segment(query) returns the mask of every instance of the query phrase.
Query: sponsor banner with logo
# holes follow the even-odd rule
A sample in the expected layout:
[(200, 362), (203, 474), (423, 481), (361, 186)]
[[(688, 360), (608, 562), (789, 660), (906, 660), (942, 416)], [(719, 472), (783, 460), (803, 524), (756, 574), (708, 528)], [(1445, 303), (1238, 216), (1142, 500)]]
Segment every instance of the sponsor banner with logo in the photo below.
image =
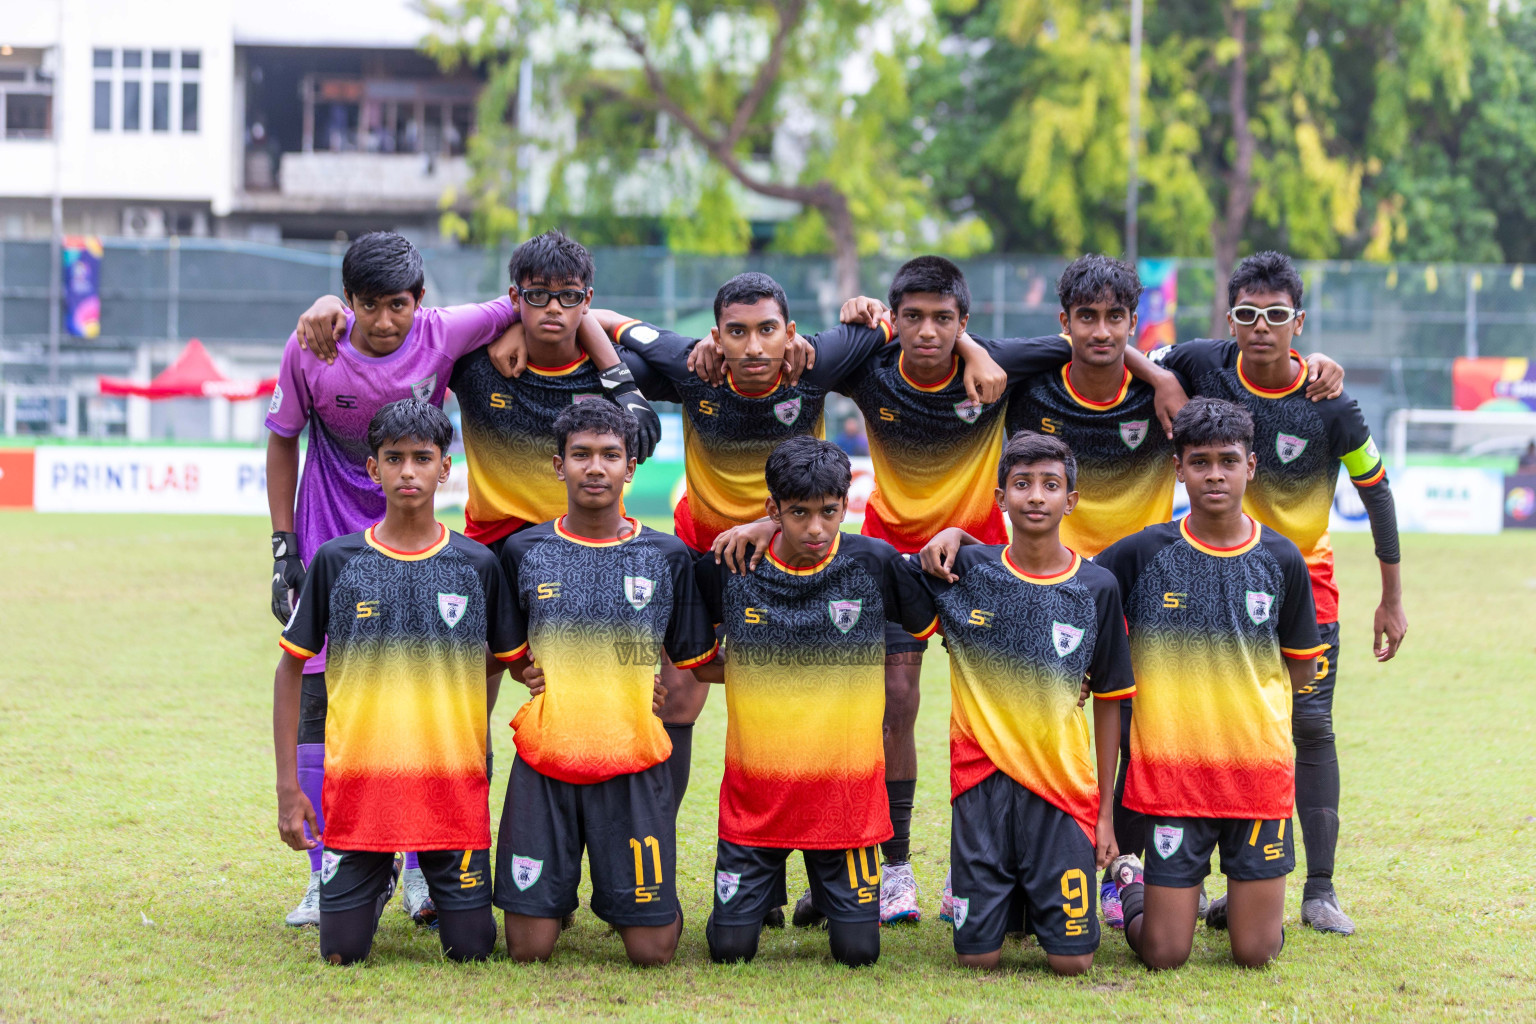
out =
[(1536, 529), (1536, 474), (1507, 475), (1504, 479), (1503, 524), (1504, 529)]
[(1448, 467), (1408, 467), (1395, 475), (1389, 474), (1401, 530), (1408, 532), (1437, 533), (1499, 533), (1503, 524), (1504, 483), (1502, 474), (1494, 470)]
[(267, 515), (265, 450), (216, 448), (44, 446), (35, 449), (34, 500), (38, 512), (108, 512), (236, 514)]
[(1536, 410), (1536, 366), (1527, 358), (1484, 357), (1480, 358), (1456, 358), (1453, 364), (1453, 403), (1456, 410), (1514, 411), (1519, 412)]

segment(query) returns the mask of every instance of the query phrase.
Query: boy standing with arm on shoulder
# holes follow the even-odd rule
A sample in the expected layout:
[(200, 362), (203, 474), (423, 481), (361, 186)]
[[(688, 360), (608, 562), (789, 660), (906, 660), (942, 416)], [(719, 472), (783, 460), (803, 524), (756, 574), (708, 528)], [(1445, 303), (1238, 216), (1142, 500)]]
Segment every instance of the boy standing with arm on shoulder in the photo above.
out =
[(1243, 513), (1244, 492), (1254, 473), (1253, 420), (1243, 408), (1218, 399), (1195, 398), (1174, 420), (1176, 469), (1190, 496), (1191, 513), (1180, 522), (1151, 526), (1105, 550), (1096, 561), (1116, 576), (1126, 616), (1137, 685), (1124, 804), (1147, 819), (1145, 872), (1135, 853), (1123, 853), (1110, 867), (1124, 913), (1126, 939), (1144, 963), (1155, 970), (1184, 964), (1192, 947), (1202, 880), (1218, 847), (1228, 884), (1227, 911), (1233, 958), (1240, 966), (1260, 966), (1277, 956), (1284, 944), (1285, 880), (1294, 867), (1295, 772), (1289, 728), (1292, 694), (1311, 683), (1318, 653), (1322, 653), (1305, 561), (1293, 543)]
[[(955, 951), (962, 967), (997, 968), (1011, 904), (1022, 899), (1029, 923), (1056, 974), (1074, 975), (1089, 969), (1100, 940), (1095, 904), (1095, 874), (1117, 856), (1112, 810), (1120, 727), (1119, 703), (1136, 692), (1116, 578), (1060, 542), (1061, 521), (1076, 510), (1076, 467), (1073, 451), (1060, 439), (1023, 431), (1008, 440), (998, 467), (997, 501), (1014, 527), (1009, 545), (984, 545), (960, 530), (946, 530), (921, 553), (926, 573), (910, 570), (933, 592), (951, 661), (952, 909)], [(1095, 698), (1092, 750), (1079, 699), (1085, 679)], [(962, 545), (946, 566), (933, 557), (949, 540)]]
[[(511, 660), (524, 641), (501, 571), (486, 548), (449, 531), (434, 519), (433, 494), (449, 475), (452, 428), (444, 412), (426, 402), (407, 398), (383, 408), (370, 422), (368, 472), (385, 493), (384, 519), (364, 531), (329, 540), (315, 554), (294, 611), (280, 640), (283, 650), (274, 685), (274, 726), (280, 835), (295, 850), (323, 848), (319, 905), (320, 954), (333, 965), (366, 959), (381, 913), (399, 877), (394, 851), (415, 849), (436, 913), (444, 954), (455, 960), (485, 959), (495, 946), (495, 927), (491, 909), (486, 728), (489, 708), (487, 650), (502, 661)], [(324, 833), (317, 810), (299, 784), (297, 742), (301, 709), (301, 664), (329, 646)]]

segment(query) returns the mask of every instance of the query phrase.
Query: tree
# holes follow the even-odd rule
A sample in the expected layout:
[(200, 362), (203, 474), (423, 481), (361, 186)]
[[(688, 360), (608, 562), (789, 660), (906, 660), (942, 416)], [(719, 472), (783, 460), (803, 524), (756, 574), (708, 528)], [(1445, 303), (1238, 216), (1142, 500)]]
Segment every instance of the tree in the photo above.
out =
[[(542, 0), (513, 8), (509, 0), (467, 0), (455, 6), (432, 5), (428, 11), (445, 29), (428, 47), (444, 61), (482, 61), (491, 79), (479, 112), (480, 137), (469, 153), (476, 176), (478, 234), (508, 235), (508, 196), (516, 185), (516, 147), (531, 140), (558, 154), (545, 214), (628, 215), (655, 203), (652, 195), (634, 196), (636, 180), (647, 183), (647, 192), (674, 196), (667, 216), (673, 245), (714, 252), (745, 252), (751, 236), (739, 200), (743, 192), (799, 205), (801, 212), (780, 228), (775, 243), (789, 251), (833, 251), (839, 291), (857, 293), (860, 254), (931, 238), (954, 226), (932, 211), (927, 180), (902, 170), (891, 122), (908, 111), (904, 36), (896, 32), (905, 10), (898, 0), (737, 0), (716, 3), (636, 0)], [(540, 64), (539, 102), (549, 118), (561, 110), (575, 122), (570, 132), (507, 124), (507, 108), (516, 91), (517, 66), (526, 55)], [(867, 82), (848, 84), (844, 60), (876, 28), (893, 36), (893, 45), (872, 58), (874, 73)], [(949, 240), (983, 248), (991, 240), (973, 224)]]
[[(1401, 218), (1412, 207), (1467, 193), (1467, 185), (1427, 162), (1422, 174), (1406, 177), (1403, 154), (1413, 152), (1420, 107), (1433, 105), (1446, 123), (1461, 128), (1477, 52), (1499, 50), (1498, 33), (1488, 31), (1487, 0), (1217, 0), (1148, 0), (1144, 52), (1143, 249), (1183, 256), (1210, 256), (1221, 282), (1243, 249), (1278, 246), (1304, 258), (1395, 255), (1407, 236)], [(1085, 247), (1118, 250), (1126, 178), (1128, 5), (1097, 0), (942, 0), (950, 60), (926, 68), (914, 84), (914, 95), (933, 102), (936, 137), (912, 159), (959, 170), (944, 181), (944, 197), (954, 202), (971, 193), (996, 198), (987, 205), (998, 235), (1073, 256)], [(1502, 115), (1487, 124), (1495, 152), (1519, 149), (1529, 94), (1506, 86)], [(1212, 309), (1212, 329), (1221, 328), (1226, 293), (1218, 287)], [(1506, 69), (1519, 60), (1507, 55), (1489, 66)], [(956, 163), (956, 151), (969, 146), (974, 156)]]

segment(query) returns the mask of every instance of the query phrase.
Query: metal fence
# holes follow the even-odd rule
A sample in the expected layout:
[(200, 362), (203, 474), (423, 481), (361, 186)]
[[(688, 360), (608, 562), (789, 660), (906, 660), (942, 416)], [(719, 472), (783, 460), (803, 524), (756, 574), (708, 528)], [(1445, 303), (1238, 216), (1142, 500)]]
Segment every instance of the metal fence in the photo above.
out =
[[(61, 338), (58, 350), (59, 385), (88, 394), (98, 373), (123, 375), (159, 368), (187, 338), (196, 337), (232, 366), (269, 374), (299, 312), (319, 294), (339, 292), (342, 244), (262, 245), (221, 240), (176, 238), (165, 240), (106, 240), (100, 278), (102, 334), (96, 339)], [(1302, 265), (1308, 287), (1306, 348), (1338, 357), (1349, 372), (1349, 386), (1379, 430), (1390, 412), (1402, 407), (1450, 407), (1452, 359), (1464, 355), (1536, 355), (1536, 278), (1527, 285), (1524, 267), (1318, 262)], [(702, 333), (710, 325), (712, 298), (720, 282), (742, 269), (762, 269), (783, 283), (802, 331), (815, 331), (833, 322), (839, 304), (829, 259), (775, 255), (725, 258), (678, 255), (659, 248), (597, 250), (596, 303), (687, 332)], [(48, 308), (51, 267), (48, 242), (0, 241), (0, 384), (15, 392), (47, 382), (51, 355)], [(1057, 331), (1054, 287), (1063, 259), (998, 255), (963, 262), (973, 296), (971, 330), (990, 336), (1029, 336)], [(429, 303), (448, 304), (488, 298), (505, 291), (508, 248), (424, 249)], [(1213, 278), (1208, 260), (1179, 261), (1176, 330), (1180, 340), (1207, 334)], [(872, 258), (864, 267), (866, 290), (880, 295), (898, 261)]]

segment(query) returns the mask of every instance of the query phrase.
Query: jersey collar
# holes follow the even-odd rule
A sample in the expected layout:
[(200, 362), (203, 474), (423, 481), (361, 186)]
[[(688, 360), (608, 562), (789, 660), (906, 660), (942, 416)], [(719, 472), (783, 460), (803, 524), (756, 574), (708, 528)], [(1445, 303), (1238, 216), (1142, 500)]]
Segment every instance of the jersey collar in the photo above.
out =
[(1285, 397), (1295, 392), (1305, 384), (1307, 373), (1307, 365), (1305, 359), (1295, 350), (1291, 348), (1289, 355), (1298, 361), (1300, 368), (1298, 374), (1290, 384), (1280, 389), (1269, 389), (1260, 387), (1252, 383), (1243, 372), (1242, 353), (1237, 354), (1236, 371), (1241, 384), (1251, 393), (1260, 397), (1274, 399)]
[(1221, 548), (1210, 545), (1198, 539), (1191, 531), (1188, 525), (1188, 515), (1179, 521), (1180, 533), (1187, 542), (1198, 551), (1217, 557), (1235, 557), (1246, 553), (1258, 545), (1261, 535), (1261, 525), (1250, 517), (1247, 517), (1252, 527), (1252, 533), (1247, 540), (1233, 547)]
[(1020, 580), (1037, 585), (1052, 585), (1064, 582), (1072, 578), (1079, 571), (1082, 559), (1074, 550), (1072, 561), (1069, 567), (1061, 573), (1049, 576), (1043, 576), (1026, 573), (1014, 564), (1009, 555), (1009, 548), (1004, 546), (1001, 555), (1001, 559), (1007, 570)]
[(365, 540), (368, 545), (388, 557), (402, 561), (417, 561), (431, 558), (446, 547), (450, 539), (450, 532), (441, 522), (439, 539), (424, 549), (414, 552), (403, 552), (389, 547), (378, 540), (375, 535), (378, 524), (369, 527), (365, 532)]
[(526, 365), (528, 370), (540, 376), (549, 377), (555, 377), (568, 375), (576, 370), (589, 360), (588, 354), (583, 352), (572, 362), (560, 367), (541, 367), (530, 362)]
[(950, 371), (940, 382), (930, 385), (924, 385), (917, 382), (904, 371), (904, 352), (898, 356), (898, 371), (905, 382), (915, 390), (926, 393), (935, 393), (943, 390), (953, 382), (958, 371), (959, 355), (952, 355), (952, 362)]
[(758, 398), (767, 396), (778, 390), (783, 379), (782, 366), (780, 372), (773, 382), (766, 390), (758, 392), (749, 392), (741, 390), (735, 383), (728, 367), (725, 372), (727, 386), (736, 394), (742, 397), (753, 398)]
[[(808, 576), (816, 574), (828, 566), (835, 557), (840, 547), (841, 533), (839, 532), (829, 547), (828, 553), (818, 562), (811, 566), (803, 567), (792, 567), (782, 562), (773, 552), (773, 544), (771, 540), (765, 552), (767, 560), (781, 571), (787, 574), (797, 576)], [(780, 535), (776, 532), (774, 539)]]
[(562, 538), (582, 546), (597, 548), (618, 546), (640, 535), (641, 527), (637, 520), (626, 516), (622, 518), (633, 528), (628, 534), (618, 537), (597, 539), (584, 537), (569, 531), (565, 526), (566, 515), (562, 515), (553, 522), (553, 531)]
[(1128, 393), (1132, 376), (1128, 368), (1123, 368), (1123, 378), (1117, 393), (1114, 398), (1106, 402), (1100, 402), (1089, 399), (1078, 393), (1073, 386), (1070, 377), (1071, 362), (1063, 365), (1061, 372), (1063, 382), (1070, 397), (1081, 406), (1088, 409), (1098, 411), (1104, 411), (1114, 408), (1124, 401)]

